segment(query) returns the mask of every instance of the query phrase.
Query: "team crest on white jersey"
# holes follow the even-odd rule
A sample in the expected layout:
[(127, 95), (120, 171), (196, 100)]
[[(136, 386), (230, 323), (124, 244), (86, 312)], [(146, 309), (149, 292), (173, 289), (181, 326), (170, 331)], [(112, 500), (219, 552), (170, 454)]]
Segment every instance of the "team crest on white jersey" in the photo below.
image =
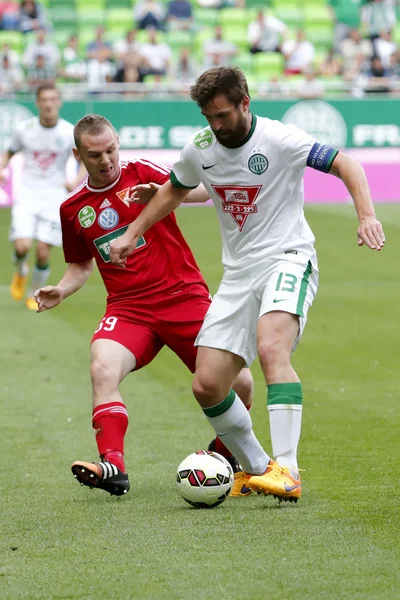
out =
[(238, 226), (241, 232), (249, 215), (259, 212), (255, 203), (255, 202), (263, 185), (251, 186), (231, 186), (211, 185), (222, 201), (222, 208), (223, 212), (229, 213)]
[(39, 167), (44, 171), (46, 170), (55, 162), (57, 155), (55, 152), (47, 151), (34, 151), (33, 154), (35, 160)]

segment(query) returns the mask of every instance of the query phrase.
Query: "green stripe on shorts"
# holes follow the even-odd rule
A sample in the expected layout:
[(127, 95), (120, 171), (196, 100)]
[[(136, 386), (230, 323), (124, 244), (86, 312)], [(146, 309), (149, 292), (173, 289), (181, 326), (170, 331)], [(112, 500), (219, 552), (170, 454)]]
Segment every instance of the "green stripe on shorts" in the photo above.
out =
[(304, 316), (303, 311), (309, 280), (309, 277), (312, 271), (311, 261), (309, 261), (303, 275), (300, 287), (300, 290), (296, 310), (296, 314), (302, 317)]

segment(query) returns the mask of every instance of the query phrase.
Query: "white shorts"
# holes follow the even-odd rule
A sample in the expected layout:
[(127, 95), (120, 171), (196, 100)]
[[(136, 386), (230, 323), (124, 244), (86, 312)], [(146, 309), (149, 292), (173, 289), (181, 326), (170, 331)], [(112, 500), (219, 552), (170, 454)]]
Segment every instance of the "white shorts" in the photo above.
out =
[(59, 214), (59, 209), (60, 205), (67, 195), (67, 191), (63, 187), (50, 190), (36, 190), (33, 192), (24, 188), (21, 189), (12, 206), (12, 213), (9, 240), (14, 241), (18, 239), (33, 239), (54, 246), (62, 246), (62, 238)]
[(226, 350), (242, 357), (249, 367), (257, 356), (256, 331), (258, 319), (264, 314), (279, 310), (299, 316), (299, 332), (293, 347), (293, 351), (300, 340), (306, 323), (308, 310), (315, 298), (318, 287), (318, 268), (315, 255), (311, 257), (302, 254), (284, 253), (242, 270), (226, 270), (219, 288), (206, 315), (204, 322), (195, 342), (195, 346), (202, 346)]

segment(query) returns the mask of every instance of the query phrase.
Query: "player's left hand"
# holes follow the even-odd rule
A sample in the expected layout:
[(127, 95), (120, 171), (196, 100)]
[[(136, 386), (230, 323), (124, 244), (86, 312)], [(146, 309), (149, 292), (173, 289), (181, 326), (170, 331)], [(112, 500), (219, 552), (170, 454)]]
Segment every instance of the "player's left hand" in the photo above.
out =
[(385, 241), (385, 237), (381, 223), (377, 220), (375, 216), (368, 216), (363, 218), (362, 218), (359, 226), (357, 231), (358, 241), (358, 246), (367, 245), (371, 249), (379, 251), (383, 248)]
[(147, 184), (141, 184), (130, 188), (130, 193), (128, 199), (129, 203), (136, 204), (147, 204), (161, 186), (152, 182)]
[(110, 262), (113, 264), (124, 268), (126, 266), (127, 258), (135, 250), (137, 242), (140, 236), (132, 235), (128, 230), (121, 236), (110, 242)]

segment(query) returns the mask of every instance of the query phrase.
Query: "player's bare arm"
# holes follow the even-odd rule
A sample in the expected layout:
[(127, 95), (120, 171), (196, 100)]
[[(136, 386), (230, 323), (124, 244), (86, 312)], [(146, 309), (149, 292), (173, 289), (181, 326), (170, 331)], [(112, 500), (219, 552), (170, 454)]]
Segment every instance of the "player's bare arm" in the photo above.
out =
[(93, 270), (94, 266), (94, 262), (92, 258), (91, 260), (80, 263), (70, 263), (67, 268), (63, 277), (56, 286), (47, 286), (36, 291), (34, 295), (38, 306), (37, 313), (53, 308), (62, 302), (66, 298), (79, 290), (86, 282)]
[(139, 216), (134, 222), (130, 224), (126, 232), (121, 236), (112, 242), (110, 246), (110, 259), (111, 263), (122, 267), (125, 265), (127, 256), (133, 252), (140, 237), (154, 224), (165, 217), (176, 209), (185, 199), (189, 193), (190, 189), (179, 189), (174, 187), (170, 181), (167, 181), (156, 193), (152, 199), (143, 210)]
[(78, 172), (75, 179), (71, 182), (67, 182), (65, 183), (65, 187), (68, 192), (72, 192), (87, 176), (87, 172), (85, 167), (82, 162), (79, 162), (79, 165)]
[(9, 150), (5, 152), (1, 155), (0, 162), (0, 185), (2, 185), (6, 182), (7, 178), (3, 171), (8, 165), (14, 153)]
[(346, 186), (353, 200), (357, 213), (359, 221), (359, 226), (357, 232), (359, 246), (366, 245), (371, 249), (379, 251), (383, 248), (385, 237), (381, 223), (377, 220), (373, 204), (370, 193), (368, 182), (362, 165), (357, 161), (345, 154), (339, 152), (334, 160), (329, 173), (341, 179)]
[[(154, 183), (150, 183), (146, 184), (140, 184), (131, 188), (130, 193), (129, 202), (135, 204), (147, 204), (153, 197), (161, 185)], [(190, 191), (183, 202), (184, 203), (205, 203), (209, 198), (209, 194), (201, 183), (198, 187)]]

